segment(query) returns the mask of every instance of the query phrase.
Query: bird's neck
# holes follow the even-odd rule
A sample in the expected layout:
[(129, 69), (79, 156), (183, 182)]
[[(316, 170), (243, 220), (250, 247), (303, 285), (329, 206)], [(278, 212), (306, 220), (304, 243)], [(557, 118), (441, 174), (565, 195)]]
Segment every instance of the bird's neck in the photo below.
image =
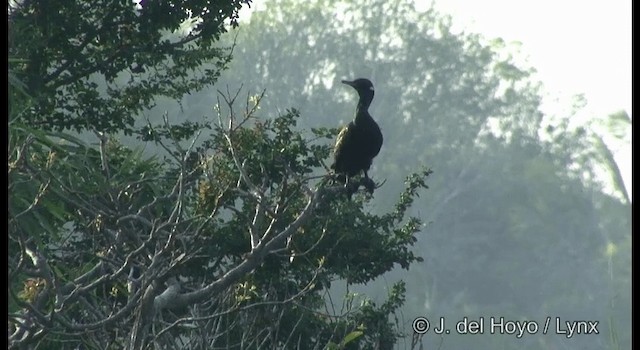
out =
[(357, 105), (356, 110), (356, 123), (360, 120), (367, 119), (371, 119), (371, 117), (368, 111), (368, 109), (371, 103), (372, 99), (371, 97), (361, 97)]

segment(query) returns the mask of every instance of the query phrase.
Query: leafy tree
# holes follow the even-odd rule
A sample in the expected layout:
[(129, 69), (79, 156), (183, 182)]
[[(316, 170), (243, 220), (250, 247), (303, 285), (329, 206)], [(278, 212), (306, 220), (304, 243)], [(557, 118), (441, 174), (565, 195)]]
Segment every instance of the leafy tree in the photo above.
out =
[[(347, 121), (354, 106), (348, 91), (335, 84), (342, 78), (369, 77), (376, 86), (376, 95), (371, 109), (386, 138), (380, 155), (375, 160), (371, 175), (388, 181), (376, 194), (377, 199), (392, 195), (403, 173), (424, 163), (433, 166), (435, 172), (430, 181), (434, 190), (411, 210), (427, 220), (429, 227), (414, 249), (425, 257), (425, 264), (385, 275), (386, 280), (407, 279), (407, 304), (403, 310), (408, 330), (413, 316), (446, 315), (450, 321), (466, 315), (493, 315), (540, 321), (546, 316), (601, 320), (601, 335), (572, 339), (534, 336), (524, 340), (511, 337), (425, 337), (432, 347), (540, 348), (574, 346), (585, 348), (624, 347), (630, 343), (630, 331), (623, 305), (630, 306), (628, 261), (630, 232), (629, 202), (616, 163), (602, 138), (589, 126), (574, 128), (571, 114), (551, 117), (540, 112), (541, 86), (532, 79), (535, 70), (516, 64), (507, 44), (500, 39), (488, 40), (472, 33), (453, 33), (450, 18), (440, 15), (433, 8), (418, 13), (410, 2), (324, 0), (311, 2), (275, 0), (265, 2), (265, 10), (254, 12), (249, 23), (237, 32), (236, 58), (221, 79), (241, 79), (267, 90), (268, 101), (262, 106), (268, 113), (293, 104), (307, 116), (304, 126), (320, 127), (333, 126)], [(612, 199), (597, 179), (603, 169), (612, 176), (622, 203)], [(372, 296), (383, 287), (370, 283), (365, 289)], [(203, 96), (189, 96), (189, 103), (196, 106)], [(607, 319), (615, 320), (615, 328), (603, 328)], [(378, 202), (374, 210), (385, 210), (385, 204)], [(628, 123), (617, 123), (628, 131)], [(610, 333), (619, 334), (613, 342)]]
[[(214, 116), (206, 123), (137, 123), (134, 117), (164, 97), (175, 99), (214, 82), (230, 58), (216, 41), (228, 22), (235, 26), (239, 7), (249, 1), (207, 2), (203, 1), (116, 3), (98, 3), (25, 1), (10, 8), (11, 43), (9, 137), (9, 347), (14, 348), (194, 348), (310, 348), (390, 349), (403, 332), (390, 318), (404, 302), (405, 284), (397, 283), (382, 304), (351, 295), (340, 310), (326, 301), (328, 288), (338, 278), (354, 283), (367, 283), (398, 265), (405, 269), (421, 259), (410, 250), (422, 222), (407, 213), (430, 172), (426, 169), (407, 178), (396, 205), (378, 216), (366, 210), (370, 199), (361, 195), (347, 202), (342, 187), (331, 183), (329, 175), (316, 175), (329, 154), (337, 129), (320, 128), (307, 132), (296, 129), (301, 114), (293, 109), (277, 114), (260, 115), (261, 94), (240, 102), (238, 93), (219, 93)], [(164, 150), (167, 156), (144, 157), (141, 150), (124, 146), (112, 133), (132, 133)], [(99, 144), (91, 145), (67, 130), (93, 130)]]
[[(207, 144), (196, 152), (203, 157), (193, 164), (188, 158), (191, 153), (177, 148), (172, 162), (141, 161), (138, 155), (109, 140), (98, 152), (66, 136), (67, 145), (56, 143), (49, 135), (22, 129), (37, 137), (15, 149), (10, 178), (16, 199), (34, 198), (32, 202), (17, 202), (10, 208), (13, 242), (10, 276), (16, 290), (23, 284), (22, 294), (12, 291), (14, 345), (42, 340), (47, 344), (81, 342), (98, 348), (160, 346), (204, 348), (214, 346), (232, 347), (240, 341), (272, 347), (281, 344), (313, 346), (338, 342), (359, 328), (364, 336), (357, 344), (382, 344), (389, 349), (397, 335), (390, 324), (379, 322), (400, 305), (402, 287), (392, 294), (392, 301), (377, 307), (371, 303), (346, 311), (345, 315), (326, 315), (315, 310), (322, 305), (322, 290), (338, 277), (364, 283), (391, 269), (396, 264), (406, 267), (418, 258), (408, 250), (421, 223), (415, 218), (405, 220), (406, 209), (428, 173), (410, 178), (396, 210), (380, 217), (363, 212), (363, 201), (341, 200), (342, 186), (327, 187), (325, 178), (315, 185), (305, 176), (330, 152), (328, 147), (308, 143), (300, 134), (290, 131), (298, 116), (294, 111), (272, 120), (258, 121), (252, 126), (241, 126), (249, 120), (229, 121), (231, 128), (216, 127)], [(24, 154), (35, 154), (37, 158), (25, 159)], [(78, 331), (86, 335), (77, 340)]]
[(249, 4), (251, 0), (209, 1), (205, 0), (117, 2), (109, 1), (69, 1), (59, 2), (27, 0), (11, 3), (9, 9), (9, 55), (23, 60), (12, 68), (13, 74), (21, 80), (33, 98), (31, 108), (15, 116), (19, 121), (48, 130), (96, 130), (102, 132), (124, 131), (131, 134), (136, 114), (153, 106), (159, 96), (175, 99), (214, 82), (230, 60), (229, 49), (217, 45), (217, 40), (227, 29), (226, 24), (237, 26), (238, 12), (242, 5)]

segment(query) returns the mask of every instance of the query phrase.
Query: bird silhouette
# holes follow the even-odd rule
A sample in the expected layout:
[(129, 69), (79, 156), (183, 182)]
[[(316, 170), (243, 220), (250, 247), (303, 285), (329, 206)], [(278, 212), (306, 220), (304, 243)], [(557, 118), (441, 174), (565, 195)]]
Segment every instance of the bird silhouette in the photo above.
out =
[(369, 178), (368, 173), (373, 160), (378, 154), (383, 143), (383, 137), (380, 128), (370, 114), (368, 110), (374, 96), (374, 88), (371, 80), (360, 78), (352, 81), (342, 80), (343, 83), (352, 87), (356, 90), (359, 96), (354, 120), (343, 127), (337, 137), (334, 149), (334, 163), (330, 166), (339, 175), (338, 179), (344, 183), (346, 188), (350, 189), (349, 196), (357, 190), (358, 186), (351, 188), (351, 178), (364, 171), (363, 185), (372, 194), (376, 184)]

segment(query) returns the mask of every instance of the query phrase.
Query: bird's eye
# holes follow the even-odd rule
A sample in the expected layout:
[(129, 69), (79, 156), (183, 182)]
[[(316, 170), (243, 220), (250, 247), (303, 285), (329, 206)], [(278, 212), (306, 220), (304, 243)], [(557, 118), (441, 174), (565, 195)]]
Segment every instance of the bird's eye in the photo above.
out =
[(372, 91), (374, 91), (374, 88), (375, 87), (371, 86), (368, 88)]

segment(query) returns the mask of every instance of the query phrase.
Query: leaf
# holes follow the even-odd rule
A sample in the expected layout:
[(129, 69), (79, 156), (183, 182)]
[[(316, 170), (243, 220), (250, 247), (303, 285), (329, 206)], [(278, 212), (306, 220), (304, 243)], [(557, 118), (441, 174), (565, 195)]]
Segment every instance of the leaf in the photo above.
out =
[(623, 110), (610, 114), (607, 119), (606, 124), (608, 131), (615, 137), (620, 140), (630, 140), (631, 128), (632, 121), (626, 111)]
[(363, 335), (363, 331), (353, 331), (345, 336), (340, 345), (341, 347), (342, 348), (353, 341), (357, 339)]
[(15, 73), (11, 70), (9, 70), (8, 75), (9, 84), (14, 88), (15, 88), (24, 95), (30, 98), (32, 98), (32, 96), (26, 91), (28, 90), (26, 85), (22, 82), (22, 80), (17, 77)]

